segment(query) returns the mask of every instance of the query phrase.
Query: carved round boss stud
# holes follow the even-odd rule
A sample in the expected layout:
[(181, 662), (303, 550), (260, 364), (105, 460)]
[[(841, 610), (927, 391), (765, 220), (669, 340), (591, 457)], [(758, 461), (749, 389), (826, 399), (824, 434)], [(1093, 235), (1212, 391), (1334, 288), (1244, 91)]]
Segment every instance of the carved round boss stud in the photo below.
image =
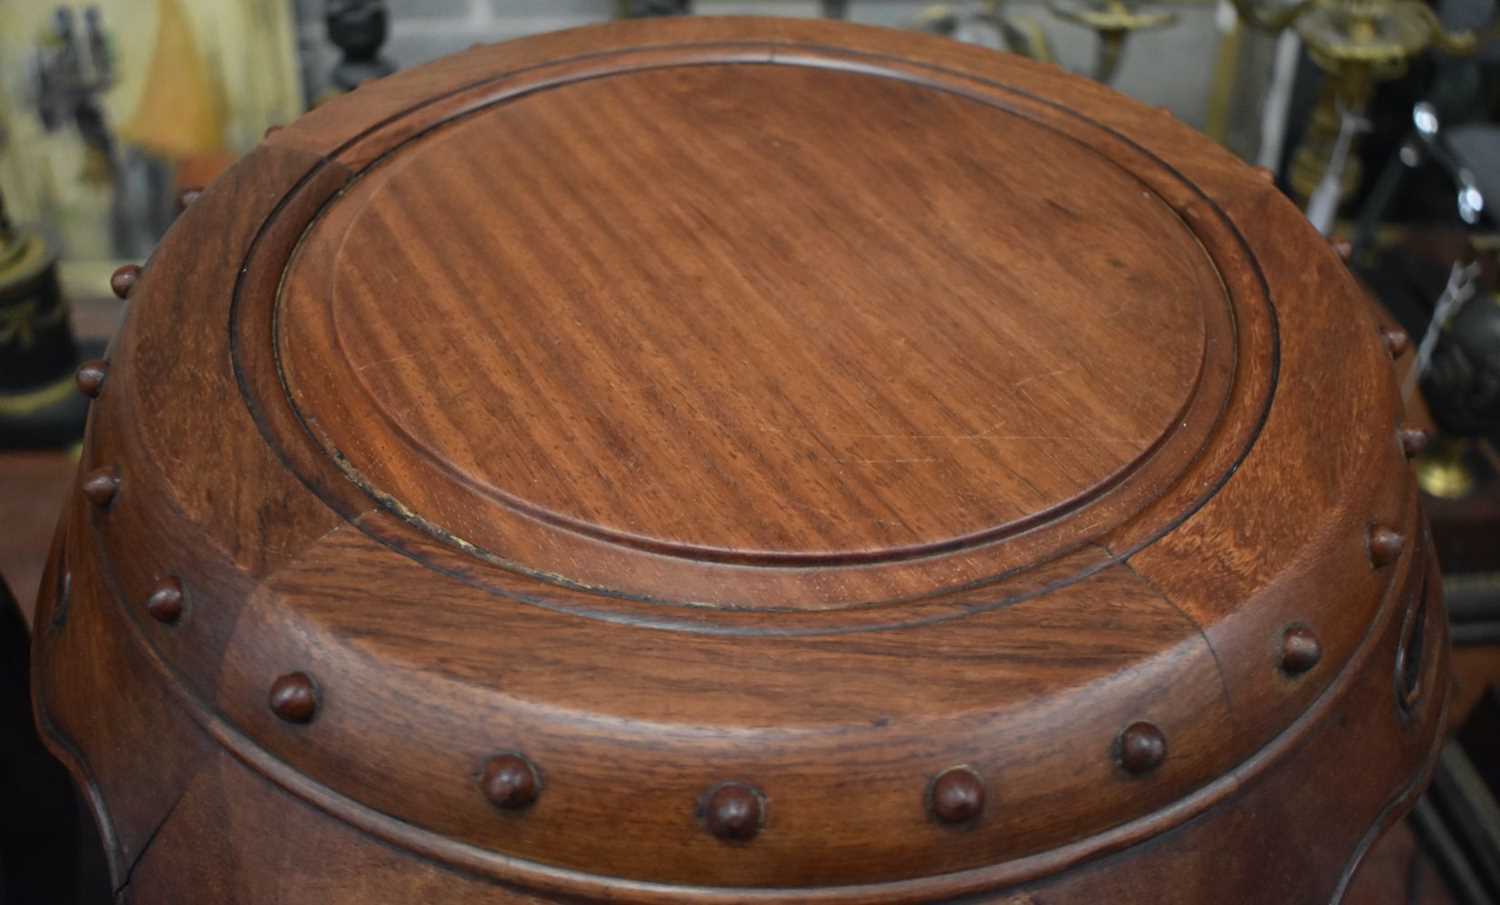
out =
[(110, 505), (118, 491), (120, 483), (119, 475), (113, 467), (106, 466), (91, 471), (84, 478), (81, 484), (82, 493), (95, 507), (104, 508)]
[(127, 299), (132, 289), (138, 280), (142, 269), (139, 265), (127, 264), (116, 269), (110, 277), (110, 286), (115, 295), (122, 300)]
[(527, 758), (517, 753), (508, 753), (493, 757), (486, 762), (479, 779), (480, 786), (487, 799), (499, 809), (516, 810), (527, 807), (535, 801), (541, 789), (541, 783), (535, 768)]
[(167, 624), (174, 624), (182, 617), (184, 596), (180, 580), (174, 576), (169, 576), (162, 579), (155, 587), (145, 603), (145, 608), (150, 615), (158, 621)]
[(303, 672), (295, 672), (278, 677), (273, 684), (269, 694), (269, 704), (273, 712), (282, 719), (288, 722), (303, 724), (310, 722), (315, 715), (318, 707), (318, 697), (316, 688), (311, 678)]
[(1308, 627), (1301, 625), (1294, 625), (1287, 628), (1282, 638), (1281, 669), (1288, 675), (1297, 675), (1307, 672), (1321, 660), (1321, 646), (1315, 635)]
[(1381, 338), (1392, 358), (1399, 358), (1409, 346), (1409, 336), (1404, 330), (1394, 327), (1387, 327), (1380, 330)]
[[(88, 761), (122, 839), (147, 838), (161, 820), (132, 802), (140, 788), (278, 814), (272, 830), (171, 848), (172, 869), (151, 872), (156, 901), (199, 903), (198, 880), (224, 865), (341, 893), (364, 864), (390, 865), (358, 891), (361, 905), (408, 905), (415, 883), (436, 903), (534, 896), (570, 902), (948, 902), (1016, 898), (1160, 905), (1163, 877), (1213, 905), (1325, 902), (1382, 824), (1403, 814), (1444, 741), (1439, 709), (1450, 688), (1438, 575), (1399, 431), (1429, 424), (1399, 409), (1396, 382), (1420, 336), (1397, 359), (1371, 313), (1328, 356), (1329, 312), (1368, 305), (1363, 291), (1276, 187), (1177, 122), (1078, 78), (918, 34), (825, 22), (660, 18), (520, 41), (408, 72), (275, 134), (194, 201), (149, 261), (121, 273), (129, 349), (111, 358), (50, 565), (35, 679), (57, 753)], [(158, 695), (161, 671), (98, 668), (163, 646), (175, 685), (227, 694), (222, 715), (188, 701), (90, 733), (90, 716)], [(1281, 468), (1254, 465), (1310, 442), (1349, 436), (1376, 454)], [(1212, 603), (1214, 658), (1152, 586)], [(236, 756), (188, 777), (158, 767), (198, 755), (202, 718)], [(103, 508), (83, 496), (82, 481), (99, 466), (117, 470), (119, 491)], [(535, 191), (491, 193), (496, 149)], [(255, 634), (226, 676), (219, 629)], [(1427, 581), (1428, 622), (1390, 644)], [(1285, 501), (1336, 498), (1345, 505), (1310, 508), (1289, 526)], [(1285, 825), (1290, 807), (1317, 838), (1317, 857)], [(1405, 535), (1379, 569), (1377, 526)], [(1220, 670), (1248, 689), (1221, 705)], [(668, 180), (640, 178), (662, 161), (683, 162)], [(1153, 552), (1098, 572), (1149, 537)], [(1357, 761), (1359, 783), (1318, 782)], [(1164, 697), (1174, 678), (1203, 688)], [(1244, 743), (1282, 742), (1247, 759)], [(90, 406), (64, 384), (70, 412)], [(1367, 635), (1360, 657), (1334, 656)]]
[(88, 398), (97, 398), (102, 389), (107, 375), (108, 363), (102, 360), (91, 360), (80, 365), (75, 374), (75, 382), (80, 392)]
[(763, 826), (765, 808), (763, 794), (757, 789), (744, 783), (726, 783), (714, 789), (703, 804), (703, 819), (706, 827), (712, 835), (729, 842), (744, 842), (753, 838)]
[(1368, 550), (1372, 564), (1379, 569), (1396, 561), (1401, 554), (1405, 541), (1404, 535), (1385, 526), (1372, 526), (1368, 535)]
[(1398, 433), (1403, 452), (1409, 458), (1419, 455), (1426, 449), (1430, 439), (1429, 432), (1416, 428), (1401, 428)]
[(190, 206), (202, 195), (203, 187), (191, 186), (182, 189), (179, 193), (176, 199), (176, 207), (179, 214)]
[(1167, 745), (1165, 737), (1161, 730), (1152, 723), (1140, 721), (1129, 725), (1121, 734), (1118, 740), (1118, 761), (1127, 772), (1138, 775), (1152, 771), (1164, 761), (1167, 753)]
[(974, 820), (981, 815), (985, 802), (985, 790), (983, 782), (973, 770), (965, 766), (957, 766), (947, 770), (934, 779), (929, 790), (929, 804), (935, 819), (946, 824), (963, 824)]

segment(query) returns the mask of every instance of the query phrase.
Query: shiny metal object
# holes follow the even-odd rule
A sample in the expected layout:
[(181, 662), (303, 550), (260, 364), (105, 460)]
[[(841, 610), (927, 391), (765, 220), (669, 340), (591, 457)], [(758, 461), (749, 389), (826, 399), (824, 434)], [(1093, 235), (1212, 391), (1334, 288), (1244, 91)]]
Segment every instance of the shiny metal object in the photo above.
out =
[[(1339, 192), (1332, 207), (1359, 182), (1358, 162), (1351, 144), (1340, 147), (1346, 133), (1344, 111), (1363, 118), (1376, 84), (1404, 74), (1410, 61), (1430, 49), (1457, 55), (1469, 54), (1500, 33), (1500, 25), (1482, 32), (1445, 29), (1433, 11), (1419, 0), (1305, 0), (1279, 7), (1254, 0), (1231, 0), (1242, 18), (1251, 25), (1268, 31), (1295, 30), (1315, 63), (1330, 75), (1304, 139), (1294, 155), (1289, 181), (1294, 193), (1310, 200), (1317, 193), (1320, 217), (1329, 203), (1324, 187), (1329, 171), (1337, 171)], [(1436, 108), (1429, 104), (1414, 110), (1414, 132), (1431, 150), (1441, 127)], [(1472, 208), (1473, 195), (1466, 195), (1460, 211)], [(1403, 162), (1413, 157), (1402, 149)]]

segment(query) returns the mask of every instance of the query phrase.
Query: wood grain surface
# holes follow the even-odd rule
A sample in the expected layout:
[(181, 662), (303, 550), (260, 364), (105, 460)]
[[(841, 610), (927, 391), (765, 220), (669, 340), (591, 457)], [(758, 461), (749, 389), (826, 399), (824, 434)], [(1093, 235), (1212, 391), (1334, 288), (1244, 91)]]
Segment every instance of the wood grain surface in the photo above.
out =
[[(307, 236), (288, 274), (280, 315), (282, 360), (295, 401), (360, 472), (397, 473), (403, 453), (418, 455), (535, 519), (665, 552), (757, 562), (789, 556), (814, 561), (924, 553), (945, 544), (994, 536), (1092, 498), (1160, 444), (1195, 391), (1204, 356), (1204, 308), (1226, 304), (1213, 265), (1171, 209), (1110, 162), (1078, 154), (1069, 137), (972, 100), (887, 78), (795, 67), (700, 66), (593, 79), (501, 105), (446, 129), (364, 176)], [(357, 424), (323, 414), (355, 408), (372, 413)], [(412, 319), (439, 325), (410, 343)]]
[(72, 494), (38, 615), (36, 692), (44, 729), (94, 794), (126, 898), (138, 902), (364, 901), (897, 902), (1338, 901), (1361, 857), (1419, 791), (1441, 732), (1448, 677), (1441, 594), (1399, 431), (1404, 415), (1379, 321), (1340, 261), (1270, 182), (1170, 117), (1050, 68), (929, 37), (819, 22), (685, 20), (582, 29), (474, 51), (361, 88), (277, 132), (191, 204), (141, 273), (91, 417), (82, 473), (118, 477), (110, 493)]

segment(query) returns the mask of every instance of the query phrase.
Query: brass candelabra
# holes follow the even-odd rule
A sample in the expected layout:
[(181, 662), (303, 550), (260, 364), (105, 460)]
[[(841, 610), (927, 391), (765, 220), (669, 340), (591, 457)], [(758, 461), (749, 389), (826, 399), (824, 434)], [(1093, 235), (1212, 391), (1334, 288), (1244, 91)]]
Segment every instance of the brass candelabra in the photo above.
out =
[[(1152, 10), (1142, 12), (1124, 0), (1046, 0), (1047, 8), (1061, 19), (1088, 28), (1096, 33), (1097, 41), (1093, 64), (1085, 71), (1092, 79), (1107, 83), (1114, 79), (1130, 36), (1139, 31), (1167, 26), (1176, 21), (1176, 14), (1170, 11)], [(976, 26), (991, 28), (1005, 49), (1047, 62), (1055, 62), (1055, 56), (1050, 43), (1039, 24), (1028, 18), (1010, 15), (1005, 9), (1003, 0), (987, 0), (971, 12), (961, 12), (948, 5), (931, 6), (919, 20), (919, 25), (926, 29), (953, 36), (962, 28)]]
[[(1497, 34), (1493, 27), (1485, 32), (1447, 30), (1428, 6), (1418, 0), (1302, 0), (1286, 6), (1267, 6), (1251, 0), (1232, 0), (1242, 20), (1254, 27), (1273, 32), (1294, 28), (1315, 63), (1328, 74), (1305, 136), (1293, 157), (1288, 180), (1295, 195), (1306, 201), (1328, 174), (1331, 162), (1339, 165), (1338, 180), (1342, 196), (1359, 183), (1360, 171), (1352, 146), (1377, 83), (1402, 76), (1411, 60), (1430, 49), (1454, 55), (1472, 54), (1482, 42)], [(1349, 132), (1342, 147), (1347, 164), (1337, 161), (1341, 129)]]

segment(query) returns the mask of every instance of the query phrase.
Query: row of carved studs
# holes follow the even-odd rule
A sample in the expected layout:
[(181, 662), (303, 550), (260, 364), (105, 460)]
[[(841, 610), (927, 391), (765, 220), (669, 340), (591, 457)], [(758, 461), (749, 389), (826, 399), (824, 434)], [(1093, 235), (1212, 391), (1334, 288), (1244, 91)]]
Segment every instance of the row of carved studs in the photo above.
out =
[[(710, 788), (700, 800), (698, 815), (707, 832), (727, 842), (747, 842), (759, 832), (765, 821), (766, 797), (759, 788), (744, 782), (726, 782)], [(495, 807), (506, 810), (523, 810), (535, 802), (543, 787), (540, 771), (524, 754), (510, 752), (490, 757), (478, 775), (479, 789)], [(941, 824), (962, 825), (976, 821), (982, 815), (986, 796), (983, 778), (971, 767), (959, 764), (944, 771), (930, 782), (925, 793), (928, 812)], [(1167, 742), (1164, 733), (1153, 723), (1138, 721), (1126, 727), (1115, 740), (1114, 757), (1120, 768), (1139, 776), (1155, 770), (1167, 757)], [(289, 723), (306, 724), (316, 716), (319, 697), (316, 684), (307, 673), (294, 672), (275, 679), (267, 699), (272, 712)], [(1280, 668), (1288, 676), (1301, 675), (1314, 667), (1322, 657), (1321, 644), (1306, 625), (1294, 624), (1283, 631)], [(178, 577), (168, 575), (156, 584), (143, 606), (155, 620), (170, 625), (178, 623), (184, 612), (184, 592)], [(1373, 568), (1380, 568), (1397, 561), (1406, 543), (1403, 535), (1391, 528), (1372, 524), (1367, 534), (1367, 550)], [(83, 494), (98, 508), (109, 508), (120, 486), (120, 476), (116, 469), (108, 465), (89, 472), (80, 484)], [(109, 370), (106, 361), (90, 361), (78, 368), (77, 383), (81, 392), (93, 399), (101, 393)], [(1428, 442), (1425, 431), (1401, 428), (1397, 436), (1407, 457), (1418, 455)], [(127, 296), (139, 275), (139, 267), (127, 266), (118, 270), (110, 282), (121, 299)], [(1381, 336), (1392, 357), (1397, 357), (1409, 346), (1405, 332), (1387, 328)]]
[[(765, 796), (758, 788), (744, 783), (728, 782), (709, 790), (699, 808), (704, 827), (715, 836), (729, 842), (745, 842), (756, 835), (764, 821)], [(944, 771), (930, 783), (926, 795), (929, 814), (941, 824), (958, 825), (971, 823), (982, 814), (985, 797), (984, 780), (971, 768), (962, 764)], [(521, 754), (508, 752), (487, 761), (479, 777), (479, 789), (496, 807), (507, 810), (525, 809), (535, 801), (543, 786), (537, 768)], [(1118, 766), (1134, 776), (1154, 771), (1167, 757), (1167, 742), (1164, 733), (1152, 723), (1139, 721), (1122, 730), (1113, 748)], [(306, 724), (315, 717), (320, 702), (316, 684), (307, 673), (295, 672), (277, 678), (269, 690), (268, 705), (279, 718), (291, 723)], [(1295, 623), (1283, 632), (1279, 667), (1288, 676), (1298, 676), (1310, 670), (1321, 660), (1322, 646), (1310, 628)], [(156, 584), (143, 605), (149, 616), (166, 625), (175, 625), (184, 613), (184, 592), (179, 578), (169, 575)], [(1368, 548), (1372, 566), (1381, 567), (1396, 561), (1405, 543), (1403, 535), (1378, 525), (1369, 531)], [(119, 486), (119, 476), (111, 467), (92, 471), (83, 482), (83, 492), (95, 506), (109, 507)]]
[[(740, 782), (725, 782), (708, 790), (699, 805), (699, 818), (707, 831), (726, 842), (745, 842), (757, 835), (765, 819), (765, 795), (758, 787)], [(980, 818), (985, 805), (985, 785), (978, 772), (966, 765), (957, 765), (944, 771), (930, 782), (925, 793), (928, 813), (941, 825), (966, 825)], [(495, 807), (509, 811), (527, 809), (543, 790), (540, 771), (525, 755), (513, 752), (497, 755), (485, 763), (477, 778), (480, 791)], [(1117, 766), (1132, 775), (1146, 775), (1165, 762), (1168, 751), (1166, 736), (1157, 725), (1139, 720), (1123, 729), (1112, 746)], [(309, 724), (317, 715), (320, 703), (319, 689), (311, 676), (301, 671), (280, 676), (272, 683), (266, 702), (275, 715), (290, 724)], [(1283, 632), (1279, 666), (1283, 673), (1292, 678), (1310, 671), (1322, 658), (1321, 644), (1306, 625), (1294, 624)], [(148, 614), (163, 624), (176, 624), (184, 613), (184, 588), (174, 575), (158, 581), (143, 605)], [(1400, 535), (1379, 528), (1372, 535), (1371, 550), (1395, 551), (1382, 564), (1393, 561), (1402, 541)]]

